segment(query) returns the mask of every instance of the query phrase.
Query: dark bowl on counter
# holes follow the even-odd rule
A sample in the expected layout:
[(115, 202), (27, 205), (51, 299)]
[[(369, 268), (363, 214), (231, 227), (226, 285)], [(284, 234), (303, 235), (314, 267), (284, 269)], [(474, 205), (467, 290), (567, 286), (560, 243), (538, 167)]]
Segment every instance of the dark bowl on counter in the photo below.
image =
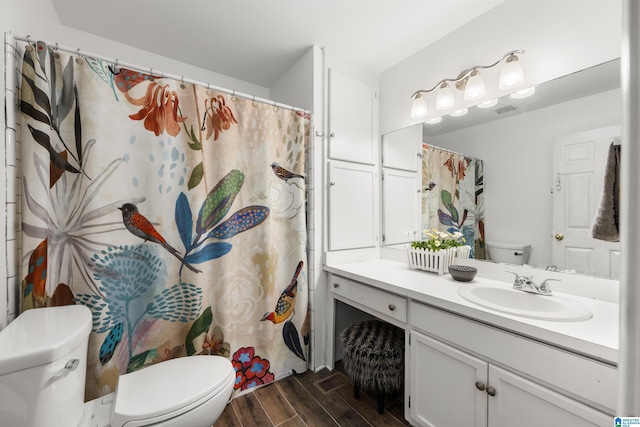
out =
[(474, 279), (477, 273), (477, 268), (471, 266), (463, 265), (450, 265), (448, 268), (449, 273), (454, 280), (464, 282), (468, 282)]

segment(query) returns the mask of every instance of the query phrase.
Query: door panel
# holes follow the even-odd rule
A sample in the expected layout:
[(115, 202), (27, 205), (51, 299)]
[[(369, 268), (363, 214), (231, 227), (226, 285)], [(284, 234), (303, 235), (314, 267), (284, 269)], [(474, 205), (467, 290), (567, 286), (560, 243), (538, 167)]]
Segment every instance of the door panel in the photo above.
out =
[(602, 196), (604, 181), (604, 170), (609, 147), (613, 139), (620, 137), (620, 126), (613, 126), (564, 136), (557, 139), (554, 146), (553, 230), (551, 238), (552, 242), (552, 262), (561, 270), (567, 270), (585, 274), (615, 278), (619, 278), (620, 266), (619, 258), (620, 244), (616, 242), (607, 242), (591, 238), (591, 230)]

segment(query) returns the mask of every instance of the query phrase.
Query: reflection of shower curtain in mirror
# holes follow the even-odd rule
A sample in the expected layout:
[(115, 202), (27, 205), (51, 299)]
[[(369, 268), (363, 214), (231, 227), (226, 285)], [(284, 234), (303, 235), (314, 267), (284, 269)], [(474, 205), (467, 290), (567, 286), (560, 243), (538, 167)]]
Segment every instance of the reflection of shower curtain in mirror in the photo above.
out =
[(462, 233), (466, 241), (472, 248), (471, 257), (479, 259), (485, 259), (484, 236), (484, 166), (482, 160), (460, 154), (424, 144), (422, 159), (422, 185), (423, 189), (422, 212), (422, 229), (433, 229), (452, 232), (458, 231)]
[(21, 264), (23, 309), (80, 303), (92, 309), (94, 326), (89, 338), (86, 398), (91, 399), (115, 390), (119, 375), (173, 358), (213, 354), (231, 359), (236, 371), (236, 394), (307, 369), (309, 335), (305, 188), (305, 149), (309, 136), (310, 118), (301, 113), (229, 95), (200, 86), (123, 68), (116, 70), (100, 59), (68, 54), (41, 43), (25, 46), (21, 92), (23, 197), (22, 220), (24, 257)]

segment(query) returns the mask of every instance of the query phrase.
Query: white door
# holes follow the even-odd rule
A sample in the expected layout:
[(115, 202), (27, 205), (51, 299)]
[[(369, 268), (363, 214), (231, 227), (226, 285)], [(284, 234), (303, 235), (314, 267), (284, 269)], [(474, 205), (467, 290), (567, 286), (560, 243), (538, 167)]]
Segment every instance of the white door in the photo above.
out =
[(614, 139), (619, 139), (621, 130), (619, 125), (559, 137), (554, 144), (554, 166), (552, 250), (552, 262), (560, 270), (573, 270), (580, 273), (604, 277), (619, 278), (620, 266), (620, 244), (591, 238), (591, 229), (601, 199), (604, 182), (604, 170), (609, 146)]
[(487, 427), (487, 395), (485, 391), (488, 363), (413, 330), (411, 330), (410, 371), (411, 375), (410, 412), (412, 420), (422, 426), (429, 427), (450, 427), (455, 426), (474, 427)]
[(552, 426), (593, 427), (613, 425), (613, 418), (607, 415), (553, 391), (493, 365), (489, 365), (489, 383), (492, 390), (488, 401), (489, 409), (489, 427), (529, 427)]
[(333, 161), (329, 162), (329, 220), (328, 224), (329, 230), (329, 250), (336, 250), (373, 247), (377, 244), (377, 236), (376, 231), (380, 224), (375, 222), (375, 213), (379, 208), (376, 193), (376, 185), (377, 175), (374, 171), (374, 167), (355, 163)]
[(382, 212), (383, 232), (383, 245), (390, 245), (410, 242), (406, 231), (420, 231), (421, 192), (420, 188), (421, 178), (417, 172), (411, 172), (387, 168), (383, 168), (382, 172), (383, 206)]

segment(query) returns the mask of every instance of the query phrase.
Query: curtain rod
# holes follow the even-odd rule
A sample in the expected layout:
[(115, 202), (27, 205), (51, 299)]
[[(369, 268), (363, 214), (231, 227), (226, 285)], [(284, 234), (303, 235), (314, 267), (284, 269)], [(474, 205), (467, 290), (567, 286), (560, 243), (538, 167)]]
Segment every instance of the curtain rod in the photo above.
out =
[[(302, 112), (310, 115), (311, 111), (301, 108), (281, 103), (271, 100), (216, 86), (206, 82), (202, 82), (176, 75), (144, 67), (110, 58), (104, 56), (58, 44), (57, 42), (53, 43), (43, 40), (43, 42), (57, 50), (74, 53), (80, 56), (86, 56), (102, 60), (113, 64), (117, 67), (123, 67), (163, 78), (170, 78), (185, 83), (194, 84), (231, 95), (263, 103), (277, 107)], [(31, 35), (23, 36), (12, 34), (12, 37), (16, 40), (34, 44), (37, 41)]]
[(426, 146), (427, 148), (431, 148), (436, 149), (454, 154), (458, 155), (475, 160), (482, 160), (482, 159), (449, 149), (425, 143), (423, 143), (423, 147)]

